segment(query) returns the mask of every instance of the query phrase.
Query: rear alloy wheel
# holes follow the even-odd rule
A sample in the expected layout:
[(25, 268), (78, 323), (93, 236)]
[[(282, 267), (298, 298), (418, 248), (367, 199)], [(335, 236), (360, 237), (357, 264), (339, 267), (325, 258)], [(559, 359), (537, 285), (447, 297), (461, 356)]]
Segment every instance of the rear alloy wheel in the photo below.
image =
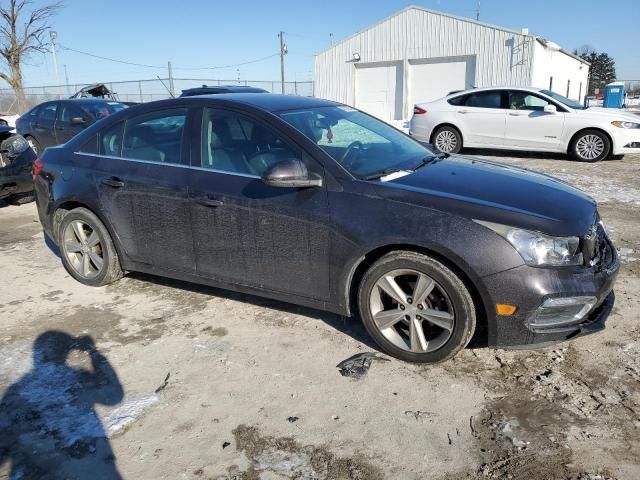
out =
[(108, 232), (100, 220), (89, 210), (82, 208), (78, 208), (71, 211), (64, 216), (60, 225), (59, 242), (63, 263), (69, 274), (82, 283), (92, 286), (102, 286), (116, 281), (123, 275), (115, 248)]
[(446, 153), (459, 153), (462, 147), (462, 138), (457, 129), (449, 126), (444, 126), (437, 129), (433, 136), (432, 144), (438, 151)]
[(428, 363), (443, 361), (453, 356), (469, 342), (475, 329), (475, 310), (470, 294), (460, 279), (443, 264), (427, 256), (413, 252), (391, 252), (375, 263), (363, 277), (358, 298), (360, 313), (367, 330), (385, 352), (406, 361)]
[(571, 147), (572, 156), (577, 160), (585, 162), (596, 162), (602, 160), (608, 156), (611, 148), (610, 141), (606, 135), (597, 130), (586, 130), (578, 135), (573, 141)]

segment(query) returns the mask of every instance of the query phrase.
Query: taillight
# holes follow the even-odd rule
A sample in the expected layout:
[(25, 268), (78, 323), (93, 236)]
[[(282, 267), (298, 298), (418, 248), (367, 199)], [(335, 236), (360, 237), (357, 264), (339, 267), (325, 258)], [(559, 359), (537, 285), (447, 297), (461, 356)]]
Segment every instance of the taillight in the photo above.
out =
[(34, 178), (40, 175), (40, 174), (44, 168), (44, 162), (40, 159), (38, 158), (33, 162), (32, 167), (32, 175)]
[(20, 117), (15, 120), (15, 125), (17, 126), (21, 124), (22, 122), (22, 118)]
[(427, 112), (426, 110), (416, 105), (414, 108), (413, 113), (416, 114), (426, 114)]

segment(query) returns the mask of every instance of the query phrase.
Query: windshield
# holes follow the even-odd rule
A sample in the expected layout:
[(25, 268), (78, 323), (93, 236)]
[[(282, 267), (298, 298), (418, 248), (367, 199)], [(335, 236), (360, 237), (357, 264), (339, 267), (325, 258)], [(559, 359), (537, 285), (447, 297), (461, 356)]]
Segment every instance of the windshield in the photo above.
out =
[(104, 103), (94, 103), (82, 106), (84, 107), (82, 108), (94, 118), (98, 120), (108, 116), (112, 114), (127, 108), (127, 106), (123, 104), (116, 102), (106, 102)]
[(363, 178), (379, 172), (398, 169), (411, 169), (424, 158), (433, 156), (433, 152), (389, 125), (350, 107), (344, 106), (330, 106), (281, 112), (279, 116), (314, 142), (336, 161), (356, 177)]
[(579, 110), (586, 109), (583, 105), (575, 101), (549, 90), (541, 90), (541, 94), (542, 93), (567, 106), (573, 109)]

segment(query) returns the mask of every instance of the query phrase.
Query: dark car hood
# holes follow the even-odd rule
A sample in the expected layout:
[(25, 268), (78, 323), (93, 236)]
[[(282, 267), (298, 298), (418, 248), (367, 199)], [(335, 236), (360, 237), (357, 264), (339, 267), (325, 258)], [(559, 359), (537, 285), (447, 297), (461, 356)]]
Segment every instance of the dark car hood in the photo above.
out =
[(438, 209), (470, 218), (498, 223), (542, 232), (550, 235), (565, 236), (584, 235), (597, 218), (597, 206), (593, 199), (565, 182), (541, 173), (488, 161), (460, 156), (451, 157), (428, 164), (408, 175), (386, 182), (379, 182), (380, 193), (389, 199)]

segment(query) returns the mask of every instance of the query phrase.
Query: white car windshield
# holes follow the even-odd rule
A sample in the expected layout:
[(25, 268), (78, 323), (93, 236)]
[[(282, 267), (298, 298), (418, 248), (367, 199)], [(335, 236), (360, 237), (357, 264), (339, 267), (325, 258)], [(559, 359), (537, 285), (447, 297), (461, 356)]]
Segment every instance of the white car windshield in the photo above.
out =
[(573, 109), (582, 110), (586, 108), (581, 104), (575, 101), (561, 95), (550, 90), (541, 90), (541, 94), (542, 93), (567, 106)]
[(345, 106), (330, 106), (281, 112), (279, 116), (314, 142), (336, 161), (356, 177), (363, 178), (381, 173), (415, 168), (423, 159), (433, 157), (433, 153), (421, 144), (387, 124), (353, 108)]

